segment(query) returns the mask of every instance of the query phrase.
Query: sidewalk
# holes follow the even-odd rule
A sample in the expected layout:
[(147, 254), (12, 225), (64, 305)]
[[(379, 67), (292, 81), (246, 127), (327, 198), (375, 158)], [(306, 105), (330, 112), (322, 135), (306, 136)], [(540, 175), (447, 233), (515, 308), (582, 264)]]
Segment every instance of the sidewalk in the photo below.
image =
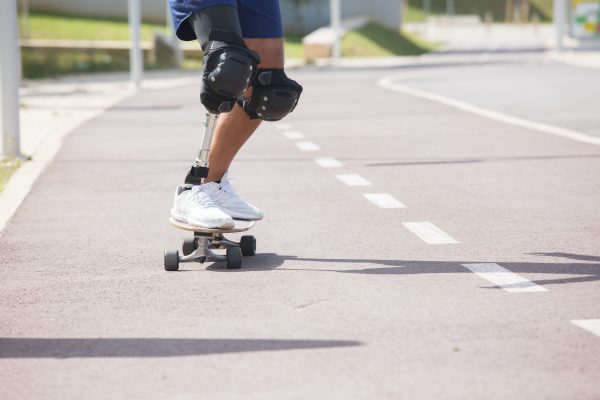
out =
[[(21, 124), (22, 152), (26, 155), (33, 156), (45, 138), (57, 135), (64, 135), (82, 123), (100, 114), (121, 100), (136, 93), (135, 88), (130, 84), (128, 73), (109, 73), (103, 74), (72, 75), (54, 79), (36, 80), (26, 80), (23, 84), (20, 94), (21, 98)], [(143, 88), (150, 89), (158, 89), (194, 83), (198, 81), (198, 74), (192, 71), (181, 71), (147, 71), (144, 76)]]
[(406, 29), (418, 34), (428, 41), (444, 43), (444, 51), (457, 52), (512, 51), (535, 50), (543, 50), (553, 47), (554, 35), (554, 26), (547, 24), (529, 24), (525, 25), (513, 24), (493, 24), (477, 23), (465, 24), (451, 21), (446, 23), (440, 22), (416, 23), (406, 24)]
[(441, 53), (448, 55), (473, 54), (503, 53), (507, 54), (525, 52), (544, 52), (549, 60), (587, 68), (600, 68), (600, 39), (591, 39), (581, 40), (569, 38), (565, 38), (565, 50), (561, 52), (554, 51), (556, 41), (554, 27), (549, 24), (529, 24), (525, 25), (513, 24), (487, 24), (481, 23), (465, 24), (448, 22), (443, 23), (435, 22), (406, 24), (406, 29), (419, 35), (429, 41), (442, 43)]
[[(38, 177), (57, 153), (65, 136), (87, 121), (100, 115), (120, 101), (137, 93), (129, 82), (127, 73), (103, 74), (72, 76), (49, 80), (25, 81), (20, 91), (21, 99), (20, 121), (21, 127), (21, 153), (30, 160), (25, 162), (11, 177), (5, 189), (0, 195), (0, 236), (4, 227), (21, 203)], [(147, 73), (142, 87), (153, 90), (198, 83), (197, 73), (176, 71)]]

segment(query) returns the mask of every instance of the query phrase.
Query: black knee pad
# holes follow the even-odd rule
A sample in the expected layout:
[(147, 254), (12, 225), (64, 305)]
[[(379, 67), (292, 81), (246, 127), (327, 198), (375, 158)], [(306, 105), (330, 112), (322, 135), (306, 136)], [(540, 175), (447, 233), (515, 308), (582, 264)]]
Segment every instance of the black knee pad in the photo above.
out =
[(282, 69), (259, 69), (252, 83), (253, 91), (252, 95), (249, 99), (240, 98), (237, 103), (244, 109), (251, 119), (260, 119), (268, 121), (276, 121), (280, 120), (293, 111), (297, 104), (303, 89), (297, 82), (287, 77)]
[(205, 55), (204, 60), (203, 86), (201, 93), (201, 103), (212, 113), (230, 112), (236, 101), (248, 87), (252, 81), (260, 58), (255, 52), (249, 50), (240, 36), (231, 32), (216, 30), (211, 30), (208, 41), (203, 47)]

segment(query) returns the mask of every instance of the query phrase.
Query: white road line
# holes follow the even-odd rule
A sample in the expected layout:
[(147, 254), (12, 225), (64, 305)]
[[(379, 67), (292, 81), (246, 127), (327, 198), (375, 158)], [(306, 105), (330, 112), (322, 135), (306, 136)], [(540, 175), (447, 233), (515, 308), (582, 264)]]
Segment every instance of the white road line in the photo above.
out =
[(362, 195), (374, 204), (381, 208), (389, 209), (392, 208), (402, 208), (407, 207), (391, 195), (387, 193), (367, 193)]
[(455, 244), (459, 242), (447, 234), (431, 222), (425, 222), (407, 222), (403, 223), (404, 226), (424, 241), (429, 244)]
[(394, 82), (393, 77), (382, 77), (377, 84), (383, 88), (433, 101), (484, 117), (501, 122), (514, 125), (544, 133), (558, 136), (581, 142), (597, 145), (600, 145), (600, 138), (587, 135), (583, 133), (564, 128), (554, 126), (521, 118), (512, 116), (499, 112), (491, 110), (458, 100), (444, 96), (413, 88), (405, 85)]
[(299, 150), (308, 152), (315, 151), (319, 151), (320, 147), (316, 144), (312, 142), (304, 141), (302, 142), (295, 142), (295, 144), (298, 148)]
[(284, 134), (284, 136), (288, 139), (296, 140), (305, 138), (301, 131), (285, 131)]
[(344, 183), (349, 186), (370, 186), (371, 184), (372, 183), (359, 175), (353, 174), (344, 174), (342, 175), (336, 175), (337, 179), (338, 179)]
[(466, 268), (486, 280), (508, 292), (546, 292), (547, 289), (528, 280), (495, 263), (473, 263), (471, 264), (461, 264)]
[(590, 319), (586, 320), (571, 320), (571, 323), (592, 333), (600, 337), (600, 319)]
[(342, 163), (336, 159), (331, 157), (323, 157), (321, 158), (315, 158), (315, 162), (324, 168), (335, 168), (342, 167)]
[(290, 130), (292, 127), (292, 125), (288, 123), (281, 123), (276, 125), (276, 128), (280, 130)]

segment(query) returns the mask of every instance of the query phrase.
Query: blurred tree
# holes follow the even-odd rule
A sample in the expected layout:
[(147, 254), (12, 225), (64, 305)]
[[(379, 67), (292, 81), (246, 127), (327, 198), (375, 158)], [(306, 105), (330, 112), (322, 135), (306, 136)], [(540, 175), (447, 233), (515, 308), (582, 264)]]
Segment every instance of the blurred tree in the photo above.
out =
[(507, 23), (511, 23), (513, 22), (514, 12), (514, 0), (507, 0), (506, 3), (505, 20)]
[(521, 22), (525, 23), (529, 22), (529, 18), (530, 10), (529, 0), (521, 0), (520, 7), (520, 16)]

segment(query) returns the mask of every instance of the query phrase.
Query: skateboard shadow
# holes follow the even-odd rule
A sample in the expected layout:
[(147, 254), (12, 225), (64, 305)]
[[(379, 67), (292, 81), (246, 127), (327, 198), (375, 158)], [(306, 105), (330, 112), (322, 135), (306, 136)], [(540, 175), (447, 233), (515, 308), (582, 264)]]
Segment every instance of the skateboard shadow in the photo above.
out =
[[(480, 263), (497, 263), (515, 273), (527, 273), (553, 275), (546, 279), (530, 280), (539, 285), (563, 284), (600, 281), (600, 256), (573, 254), (574, 253), (545, 252), (543, 253), (530, 253), (534, 255), (588, 262), (521, 262), (485, 260), (443, 261), (395, 260), (370, 259), (314, 258), (300, 257), (289, 255), (281, 255), (274, 253), (262, 253), (250, 258), (244, 258), (244, 266), (238, 272), (253, 271), (268, 271), (272, 270), (289, 271), (330, 272), (350, 274), (403, 275), (447, 273), (472, 273), (461, 264)], [(297, 267), (290, 263), (288, 268), (281, 268), (286, 262), (315, 263), (314, 267), (307, 268), (301, 264)], [(383, 267), (352, 268), (353, 265), (379, 264)], [(222, 266), (212, 267), (207, 268), (213, 271), (229, 271)], [(496, 285), (484, 288), (500, 289)], [(328, 268), (327, 265), (337, 265), (337, 268)]]
[(293, 340), (271, 339), (208, 339), (144, 338), (0, 338), (0, 359), (5, 358), (68, 358), (131, 357), (135, 358), (156, 357), (177, 357), (232, 353), (332, 348), (358, 346), (364, 344), (357, 341), (323, 340)]
[(237, 272), (266, 271), (275, 269), (283, 265), (285, 261), (294, 260), (298, 260), (297, 256), (290, 256), (280, 255), (276, 253), (258, 253), (254, 256), (250, 257), (243, 257), (242, 268), (240, 269), (227, 269), (224, 262), (215, 262), (206, 267), (206, 270), (217, 272), (228, 272), (232, 273)]

